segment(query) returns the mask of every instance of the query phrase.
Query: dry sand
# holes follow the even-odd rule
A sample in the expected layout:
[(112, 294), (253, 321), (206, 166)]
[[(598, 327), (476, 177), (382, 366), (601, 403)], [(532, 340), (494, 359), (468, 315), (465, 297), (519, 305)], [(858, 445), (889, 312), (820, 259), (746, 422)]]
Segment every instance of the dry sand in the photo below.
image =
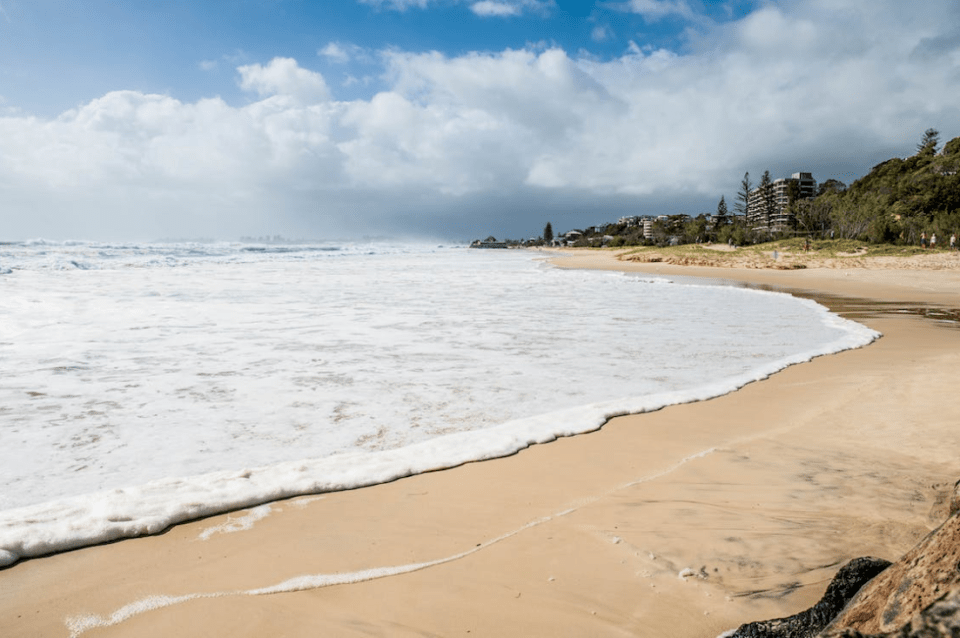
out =
[[(409, 478), (375, 487), (280, 502), (247, 530), (203, 534), (228, 522), (241, 523), (246, 511), (177, 526), (163, 534), (26, 561), (0, 572), (0, 636), (577, 636), (712, 637), (745, 621), (793, 613), (817, 600), (840, 563), (863, 554), (895, 559), (946, 516), (945, 496), (960, 473), (960, 403), (952, 396), (960, 376), (960, 327), (937, 309), (960, 309), (960, 270), (813, 269), (789, 271), (697, 268), (617, 262), (611, 252), (564, 252), (563, 266), (612, 268), (726, 279), (803, 290), (886, 335), (866, 348), (817, 359), (718, 399), (613, 420), (598, 432), (530, 448), (514, 456)], [(248, 592), (304, 575), (349, 573), (434, 562), (383, 577), (289, 593), (252, 595)], [(197, 596), (147, 611), (150, 596)], [(854, 302), (820, 293), (875, 300)]]

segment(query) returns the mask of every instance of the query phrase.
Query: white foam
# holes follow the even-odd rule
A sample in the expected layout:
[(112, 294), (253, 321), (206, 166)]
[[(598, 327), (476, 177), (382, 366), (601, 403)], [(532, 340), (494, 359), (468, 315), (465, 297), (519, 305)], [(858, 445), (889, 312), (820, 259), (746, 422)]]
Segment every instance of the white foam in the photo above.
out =
[(272, 507), (268, 504), (264, 504), (249, 510), (245, 515), (237, 517), (230, 516), (227, 521), (221, 524), (203, 529), (198, 537), (201, 540), (207, 540), (214, 535), (232, 533), (249, 530), (259, 521), (269, 516), (272, 511)]
[[(559, 511), (551, 515), (535, 519), (515, 529), (456, 554), (429, 561), (402, 565), (377, 567), (351, 572), (299, 575), (272, 585), (246, 590), (194, 593), (178, 596), (152, 595), (123, 606), (106, 617), (95, 614), (81, 614), (69, 617), (64, 621), (72, 638), (77, 638), (90, 629), (114, 626), (138, 615), (198, 599), (234, 596), (254, 596), (287, 593), (316, 589), (337, 585), (347, 585), (414, 572), (459, 560), (513, 537), (527, 530), (565, 516), (612, 493), (667, 475), (690, 462), (704, 457), (716, 451), (712, 448), (683, 458), (661, 472), (641, 477), (603, 493), (584, 499), (575, 505)], [(552, 582), (556, 579), (552, 576), (547, 579)]]
[(552, 519), (554, 517), (546, 517), (460, 553), (430, 561), (397, 566), (379, 567), (344, 573), (302, 575), (268, 586), (248, 590), (190, 594), (177, 596), (155, 595), (144, 598), (124, 606), (106, 617), (95, 614), (82, 614), (66, 618), (65, 624), (70, 633), (71, 638), (75, 638), (92, 629), (114, 626), (140, 614), (199, 599), (232, 596), (255, 596), (297, 592), (339, 585), (345, 585), (410, 573), (461, 559), (517, 534), (524, 530)]
[[(0, 279), (0, 434), (0, 566), (31, 556), (160, 531), (176, 523), (298, 495), (352, 488), (512, 453), (530, 445), (596, 429), (610, 417), (718, 396), (812, 357), (866, 344), (878, 335), (807, 300), (754, 290), (656, 283), (617, 274), (557, 270), (537, 265), (529, 252), (410, 247), (324, 246), (302, 251), (249, 252), (238, 245), (117, 246), (39, 243), (12, 248), (11, 273)], [(87, 268), (59, 268), (74, 260)]]

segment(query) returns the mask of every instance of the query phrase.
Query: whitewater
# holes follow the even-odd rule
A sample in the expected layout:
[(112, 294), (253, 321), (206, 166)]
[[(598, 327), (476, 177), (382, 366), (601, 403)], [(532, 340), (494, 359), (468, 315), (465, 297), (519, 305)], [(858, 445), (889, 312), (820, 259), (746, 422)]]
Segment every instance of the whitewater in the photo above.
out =
[(611, 417), (722, 395), (797, 362), (868, 344), (879, 334), (833, 314), (811, 300), (733, 286), (701, 285), (616, 273), (561, 270), (549, 266), (540, 252), (397, 243), (192, 243), (118, 244), (34, 241), (0, 244), (0, 567), (30, 557), (121, 538), (160, 532), (175, 523), (294, 496), (370, 485), (413, 474), (511, 454), (532, 444), (594, 430)]

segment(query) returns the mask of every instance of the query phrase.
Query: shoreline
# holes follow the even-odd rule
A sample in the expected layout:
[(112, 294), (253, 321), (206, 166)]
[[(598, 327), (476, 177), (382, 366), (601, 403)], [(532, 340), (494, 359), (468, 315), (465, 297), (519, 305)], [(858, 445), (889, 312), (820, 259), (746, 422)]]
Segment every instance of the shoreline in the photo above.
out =
[[(6, 455), (13, 464), (12, 490), (0, 515), (0, 568), (25, 559), (156, 533), (174, 525), (293, 497), (363, 487), (470, 462), (510, 455), (528, 446), (597, 429), (612, 416), (648, 412), (668, 405), (716, 397), (810, 358), (864, 345), (878, 335), (857, 323), (830, 317), (824, 307), (784, 295), (715, 286), (643, 286), (638, 298), (635, 278), (548, 268), (531, 252), (478, 257), (458, 248), (443, 262), (451, 272), (468, 275), (477, 262), (501, 275), (500, 302), (459, 308), (471, 316), (475, 337), (464, 334), (473, 346), (451, 351), (451, 363), (459, 358), (465, 368), (449, 379), (415, 350), (406, 362), (440, 383), (432, 388), (420, 381), (402, 398), (385, 378), (382, 397), (368, 407), (361, 404), (372, 399), (363, 382), (303, 396), (272, 394), (267, 406), (302, 398), (316, 406), (319, 398), (358, 406), (315, 427), (297, 427), (298, 439), (314, 445), (292, 455), (297, 443), (262, 440), (263, 461), (244, 440), (248, 428), (263, 435), (264, 422), (249, 423), (238, 433), (237, 419), (244, 410), (258, 408), (239, 394), (211, 410), (195, 405), (210, 429), (153, 427), (170, 443), (156, 445), (145, 481), (128, 481), (121, 464), (151, 432), (132, 438), (129, 420), (144, 417), (129, 405), (151, 406), (150, 397), (136, 392), (94, 414), (99, 428), (58, 399), (37, 408), (38, 398), (56, 394), (56, 378), (22, 383), (10, 407), (21, 419), (74, 444), (54, 451), (46, 468), (34, 460), (31, 471), (18, 470), (18, 459), (43, 459), (46, 450), (25, 446), (33, 453)], [(743, 344), (726, 354), (711, 346), (709, 359), (700, 358), (700, 309), (706, 307), (723, 324), (764, 331), (775, 314), (778, 327), (770, 347), (745, 339), (745, 330), (715, 337)], [(139, 382), (148, 370), (134, 366), (112, 382), (94, 372), (84, 375), (82, 363), (78, 373), (87, 390), (72, 398), (75, 404), (154, 384)], [(329, 452), (323, 444), (339, 417), (357, 411), (381, 427), (375, 435), (370, 429), (349, 449)], [(188, 368), (179, 368), (183, 381), (168, 384), (165, 390), (210, 399), (239, 386), (216, 374), (212, 383), (190, 384)], [(208, 353), (218, 364), (206, 364), (199, 377), (250, 357), (243, 344), (235, 342)], [(361, 341), (351, 348), (355, 362), (379, 357), (402, 364), (403, 340), (369, 351)], [(511, 282), (524, 281), (526, 276), (553, 287), (546, 297), (529, 307), (524, 286), (510, 292)], [(299, 357), (272, 368), (317, 383), (311, 363)], [(396, 443), (398, 419), (407, 401), (423, 406), (408, 413), (403, 445)], [(283, 417), (306, 422), (320, 416), (312, 408), (288, 411)], [(462, 407), (468, 402), (474, 410), (437, 422), (446, 405)], [(497, 379), (521, 374), (525, 398)], [(655, 341), (670, 340), (680, 331), (687, 336), (671, 350), (650, 347)], [(502, 318), (503, 327), (485, 332), (482, 317)], [(209, 457), (194, 450), (195, 436), (202, 436), (211, 449)], [(578, 332), (589, 332), (594, 338), (554, 347)], [(91, 460), (84, 469), (68, 468), (76, 454)], [(266, 426), (281, 438), (293, 435), (281, 423)], [(42, 417), (59, 402), (61, 417), (49, 423)], [(496, 365), (482, 362), (488, 347), (500, 353)], [(679, 312), (676, 324), (658, 321), (659, 313)], [(363, 379), (363, 373), (348, 366), (341, 372), (353, 379)], [(485, 428), (461, 430), (474, 419), (490, 423)], [(821, 336), (797, 341), (792, 335), (809, 330)], [(511, 353), (539, 351), (536, 363)], [(305, 336), (292, 327), (280, 331), (292, 340)], [(530, 321), (531, 316), (552, 317), (549, 327)], [(421, 433), (438, 432), (439, 426), (452, 432), (424, 439)], [(625, 321), (642, 323), (642, 333), (625, 327)], [(157, 368), (174, 363), (155, 353)], [(496, 392), (495, 402), (483, 403), (484, 392)], [(611, 368), (636, 369), (636, 374), (611, 373)], [(256, 389), (256, 374), (240, 373)], [(100, 434), (110, 442), (101, 457)], [(513, 332), (509, 346), (501, 349), (505, 334)], [(637, 367), (637, 356), (656, 356)], [(436, 309), (458, 307), (454, 298)], [(32, 359), (14, 354), (16, 360), (27, 366)], [(608, 344), (606, 354), (597, 354), (598, 343)], [(611, 297), (623, 302), (604, 309)], [(564, 370), (576, 358), (579, 369)], [(382, 407), (396, 404), (396, 415)], [(177, 466), (196, 470), (177, 474)], [(432, 413), (422, 412), (429, 405), (439, 408)], [(594, 321), (593, 309), (603, 309)], [(111, 339), (103, 335), (102, 349)]]
[[(242, 635), (425, 635), (617, 635), (714, 636), (745, 621), (790, 614), (817, 600), (840, 562), (869, 553), (894, 560), (941, 520), (938, 502), (957, 478), (952, 452), (960, 439), (950, 425), (960, 414), (947, 400), (956, 363), (957, 328), (917, 316), (876, 313), (860, 321), (887, 335), (868, 347), (816, 359), (714, 399), (611, 420), (599, 431), (532, 447), (512, 456), (355, 490), (280, 501), (259, 521), (238, 512), (180, 525), (163, 534), (26, 561), (0, 572), (0, 633), (7, 635), (71, 635), (63, 619), (93, 613), (105, 618), (151, 595), (205, 595), (125, 618), (122, 622), (73, 635)], [(844, 295), (900, 305), (960, 306), (960, 272), (753, 271), (616, 262), (611, 252), (563, 251), (560, 265), (725, 280), (819, 295)], [(345, 573), (356, 579), (388, 575), (383, 569), (397, 568), (397, 575), (289, 593), (254, 592), (303, 575)]]

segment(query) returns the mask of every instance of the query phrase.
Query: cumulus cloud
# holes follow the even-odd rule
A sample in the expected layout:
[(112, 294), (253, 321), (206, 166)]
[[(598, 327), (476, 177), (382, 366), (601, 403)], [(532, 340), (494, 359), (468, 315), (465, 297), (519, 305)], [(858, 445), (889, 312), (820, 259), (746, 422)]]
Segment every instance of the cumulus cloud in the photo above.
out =
[(552, 0), (483, 0), (471, 3), (470, 8), (473, 13), (482, 17), (508, 17), (521, 15), (525, 12), (545, 13), (556, 4)]
[(242, 89), (255, 91), (261, 96), (279, 95), (292, 97), (307, 103), (323, 102), (329, 98), (329, 92), (325, 81), (321, 74), (300, 67), (293, 58), (274, 58), (266, 67), (259, 64), (241, 66), (237, 69), (241, 76), (240, 85)]
[(542, 228), (545, 211), (535, 204), (590, 206), (599, 222), (626, 212), (703, 212), (724, 194), (731, 199), (745, 170), (783, 175), (811, 169), (820, 180), (854, 169), (861, 171), (892, 155), (910, 153), (923, 131), (932, 125), (951, 138), (960, 119), (960, 21), (944, 2), (919, 5), (906, 20), (896, 1), (873, 3), (865, 10), (812, 0), (783, 7), (767, 5), (742, 19), (693, 32), (683, 53), (634, 45), (610, 61), (574, 55), (556, 47), (446, 56), (436, 52), (383, 51), (383, 90), (364, 99), (336, 100), (321, 75), (288, 58), (238, 67), (238, 84), (253, 97), (249, 104), (232, 105), (217, 97), (186, 103), (169, 96), (116, 90), (51, 120), (19, 115), (0, 116), (0, 189), (5, 195), (5, 227), (33, 228), (50, 211), (66, 211), (51, 228), (70, 229), (63, 219), (111, 221), (112, 228), (147, 223), (237, 229), (235, 234), (268, 232), (279, 226), (252, 226), (281, 218), (357, 232), (416, 225), (492, 231), (489, 218), (465, 215), (497, 215), (518, 235)]
[(341, 63), (346, 63), (350, 61), (350, 55), (346, 49), (339, 43), (334, 42), (330, 42), (323, 48), (318, 51), (318, 55), (324, 56), (334, 62)]
[(476, 14), (480, 16), (496, 16), (500, 17), (509, 16), (515, 16), (521, 13), (521, 7), (517, 4), (488, 0), (473, 3), (470, 8)]
[(352, 62), (358, 62), (364, 64), (372, 64), (376, 62), (377, 55), (369, 50), (352, 43), (338, 42), (330, 42), (326, 45), (317, 51), (318, 55), (325, 58), (330, 62), (337, 64), (346, 64)]
[(642, 15), (646, 20), (656, 21), (670, 15), (675, 15), (687, 19), (698, 19), (698, 14), (689, 4), (686, 0), (629, 0), (619, 5), (621, 9)]
[(333, 189), (343, 182), (342, 159), (330, 137), (337, 109), (329, 104), (302, 104), (294, 100), (269, 97), (243, 107), (230, 106), (218, 97), (187, 104), (168, 96), (116, 90), (49, 121), (31, 117), (0, 117), (0, 190), (9, 195), (5, 233), (18, 228), (29, 236), (65, 237), (136, 236), (149, 238), (184, 233), (215, 234), (218, 228), (259, 230), (268, 217), (282, 218), (285, 208), (305, 206), (303, 193)]

